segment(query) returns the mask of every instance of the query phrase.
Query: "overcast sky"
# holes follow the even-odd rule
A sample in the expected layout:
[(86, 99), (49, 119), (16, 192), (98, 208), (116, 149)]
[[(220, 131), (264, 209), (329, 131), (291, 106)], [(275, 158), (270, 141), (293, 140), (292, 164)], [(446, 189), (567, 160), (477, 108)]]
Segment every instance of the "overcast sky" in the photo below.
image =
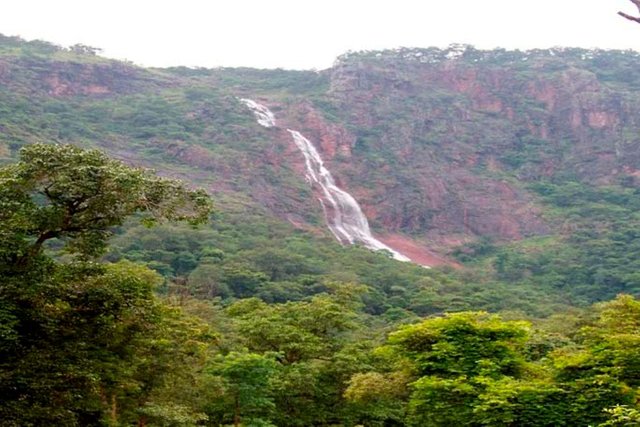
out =
[(452, 43), (468, 43), (480, 48), (500, 47), (525, 49), (559, 46), (640, 49), (640, 25), (616, 16), (618, 9), (635, 15), (635, 7), (627, 0), (544, 0), (528, 1), (506, 0), (175, 0), (3, 0), (0, 12), (0, 33), (30, 39), (41, 39), (65, 46), (80, 43), (102, 48), (104, 56), (129, 60), (145, 66), (247, 66), (264, 68), (321, 69), (331, 65), (336, 56), (348, 50), (379, 49), (399, 47), (444, 47)]

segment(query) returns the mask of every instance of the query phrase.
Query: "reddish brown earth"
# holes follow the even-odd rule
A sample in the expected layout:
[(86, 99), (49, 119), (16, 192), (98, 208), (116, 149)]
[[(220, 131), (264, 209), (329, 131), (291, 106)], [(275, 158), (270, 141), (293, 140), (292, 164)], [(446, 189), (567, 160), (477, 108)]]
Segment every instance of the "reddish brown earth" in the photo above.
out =
[(375, 236), (381, 241), (393, 249), (401, 253), (411, 259), (414, 263), (428, 267), (445, 266), (450, 266), (456, 268), (463, 267), (458, 263), (434, 252), (427, 247), (420, 244), (408, 237), (397, 234), (389, 234), (384, 236)]

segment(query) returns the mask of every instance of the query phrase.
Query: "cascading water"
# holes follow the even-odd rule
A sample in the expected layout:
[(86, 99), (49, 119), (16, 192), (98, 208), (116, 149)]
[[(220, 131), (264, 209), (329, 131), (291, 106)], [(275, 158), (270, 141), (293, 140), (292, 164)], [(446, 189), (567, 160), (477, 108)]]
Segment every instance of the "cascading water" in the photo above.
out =
[[(368, 222), (356, 200), (348, 193), (337, 186), (329, 170), (325, 167), (321, 158), (314, 145), (298, 131), (287, 129), (296, 145), (304, 156), (307, 173), (306, 178), (311, 185), (319, 187), (319, 193), (318, 198), (324, 210), (327, 223), (330, 230), (341, 244), (350, 244), (359, 243), (372, 250), (385, 250), (390, 252), (395, 259), (406, 262), (410, 259), (376, 239), (371, 233)], [(249, 99), (239, 99), (253, 111), (257, 118), (258, 123), (265, 127), (276, 127), (275, 117), (268, 108)]]
[(242, 102), (253, 111), (257, 118), (257, 122), (261, 125), (268, 128), (275, 127), (275, 117), (273, 113), (265, 106), (259, 104), (252, 100), (244, 98), (241, 98), (240, 101)]

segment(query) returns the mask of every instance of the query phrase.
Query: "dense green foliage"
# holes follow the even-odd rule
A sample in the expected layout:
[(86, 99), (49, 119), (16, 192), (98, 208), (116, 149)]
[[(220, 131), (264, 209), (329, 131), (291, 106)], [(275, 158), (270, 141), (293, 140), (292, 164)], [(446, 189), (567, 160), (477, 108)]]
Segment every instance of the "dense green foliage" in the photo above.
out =
[(640, 261), (637, 256), (640, 232), (640, 191), (635, 188), (628, 188), (618, 185), (596, 188), (577, 182), (566, 182), (559, 184), (541, 182), (531, 185), (549, 207), (549, 218), (562, 224), (564, 232), (554, 238), (533, 239), (501, 247), (486, 241), (471, 245), (458, 253), (459, 258), (474, 262), (480, 268), (487, 268), (497, 280), (549, 288), (553, 291), (562, 290), (574, 297), (576, 303), (610, 299), (622, 292), (636, 295), (640, 294)]
[[(102, 252), (111, 228), (132, 214), (148, 212), (156, 218), (203, 220), (211, 209), (205, 196), (174, 181), (155, 178), (142, 170), (129, 168), (98, 153), (65, 146), (32, 145), (24, 149), (19, 163), (1, 169), (0, 203), (8, 207), (0, 218), (3, 256), (0, 273), (0, 381), (2, 426), (64, 425), (69, 426), (129, 425), (162, 426), (229, 425), (261, 426), (450, 425), (617, 425), (637, 419), (638, 373), (640, 369), (640, 301), (625, 295), (572, 319), (568, 315), (549, 319), (536, 326), (524, 321), (508, 321), (484, 312), (462, 312), (418, 321), (410, 312), (390, 308), (380, 317), (370, 299), (377, 288), (314, 278), (314, 266), (288, 251), (272, 251), (253, 256), (247, 265), (226, 258), (225, 252), (205, 242), (185, 248), (184, 254), (199, 254), (189, 268), (180, 250), (167, 265), (175, 284), (164, 288), (169, 297), (160, 300), (154, 293), (162, 277), (145, 267), (126, 261), (99, 264), (94, 258)], [(429, 273), (430, 283), (447, 282), (446, 276)], [(184, 284), (174, 280), (192, 268)], [(375, 253), (378, 261), (395, 262)]]
[[(558, 347), (556, 338), (546, 332), (533, 330), (526, 322), (504, 321), (497, 316), (479, 312), (465, 312), (427, 320), (415, 325), (406, 326), (389, 336), (387, 345), (378, 352), (399, 371), (381, 372), (380, 382), (386, 378), (404, 378), (404, 387), (395, 386), (395, 398), (405, 400), (406, 424), (411, 426), (440, 425), (500, 426), (515, 425), (542, 426), (613, 424), (624, 416), (616, 405), (636, 405), (636, 380), (629, 370), (638, 360), (637, 346), (631, 342), (638, 339), (639, 302), (628, 296), (622, 296), (597, 308), (597, 318), (578, 331), (567, 331), (574, 336)], [(370, 402), (390, 398), (389, 392), (382, 383), (378, 388), (354, 378), (345, 396), (357, 402)], [(545, 350), (532, 352), (533, 348), (542, 346)], [(614, 418), (606, 422), (608, 412)], [(633, 416), (633, 409), (629, 409), (627, 416)], [(533, 331), (539, 336), (533, 340)]]
[[(110, 228), (135, 213), (148, 213), (147, 221), (179, 219), (204, 222), (210, 211), (210, 201), (202, 191), (189, 190), (180, 182), (155, 177), (146, 171), (129, 168), (97, 151), (84, 151), (71, 146), (32, 145), (22, 150), (20, 162), (0, 169), (0, 319), (0, 393), (3, 397), (0, 416), (4, 425), (97, 425), (104, 422), (112, 426), (138, 419), (148, 404), (170, 410), (174, 395), (172, 390), (164, 390), (174, 378), (190, 378), (197, 367), (199, 340), (204, 345), (213, 337), (206, 326), (157, 301), (154, 292), (160, 278), (147, 268), (129, 263), (100, 264), (93, 261), (104, 249)], [(179, 367), (169, 366), (178, 360)]]

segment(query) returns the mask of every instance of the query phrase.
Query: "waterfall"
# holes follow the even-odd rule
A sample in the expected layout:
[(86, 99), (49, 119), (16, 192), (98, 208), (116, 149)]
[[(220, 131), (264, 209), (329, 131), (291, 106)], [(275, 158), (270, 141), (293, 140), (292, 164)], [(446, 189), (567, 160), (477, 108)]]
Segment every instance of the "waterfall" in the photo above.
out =
[[(337, 186), (330, 172), (325, 166), (318, 152), (313, 144), (297, 130), (287, 129), (297, 147), (304, 156), (306, 168), (306, 178), (309, 183), (320, 190), (318, 198), (323, 208), (328, 227), (332, 233), (341, 244), (350, 244), (359, 243), (372, 250), (388, 250), (396, 260), (408, 262), (410, 259), (376, 239), (372, 234), (367, 220), (355, 198), (345, 191)], [(275, 117), (268, 108), (249, 99), (239, 99), (253, 111), (259, 124), (267, 128), (276, 127)]]
[(268, 128), (275, 127), (275, 116), (268, 108), (249, 99), (241, 98), (240, 101), (244, 103), (247, 107), (254, 111), (257, 118), (257, 122), (261, 125)]

